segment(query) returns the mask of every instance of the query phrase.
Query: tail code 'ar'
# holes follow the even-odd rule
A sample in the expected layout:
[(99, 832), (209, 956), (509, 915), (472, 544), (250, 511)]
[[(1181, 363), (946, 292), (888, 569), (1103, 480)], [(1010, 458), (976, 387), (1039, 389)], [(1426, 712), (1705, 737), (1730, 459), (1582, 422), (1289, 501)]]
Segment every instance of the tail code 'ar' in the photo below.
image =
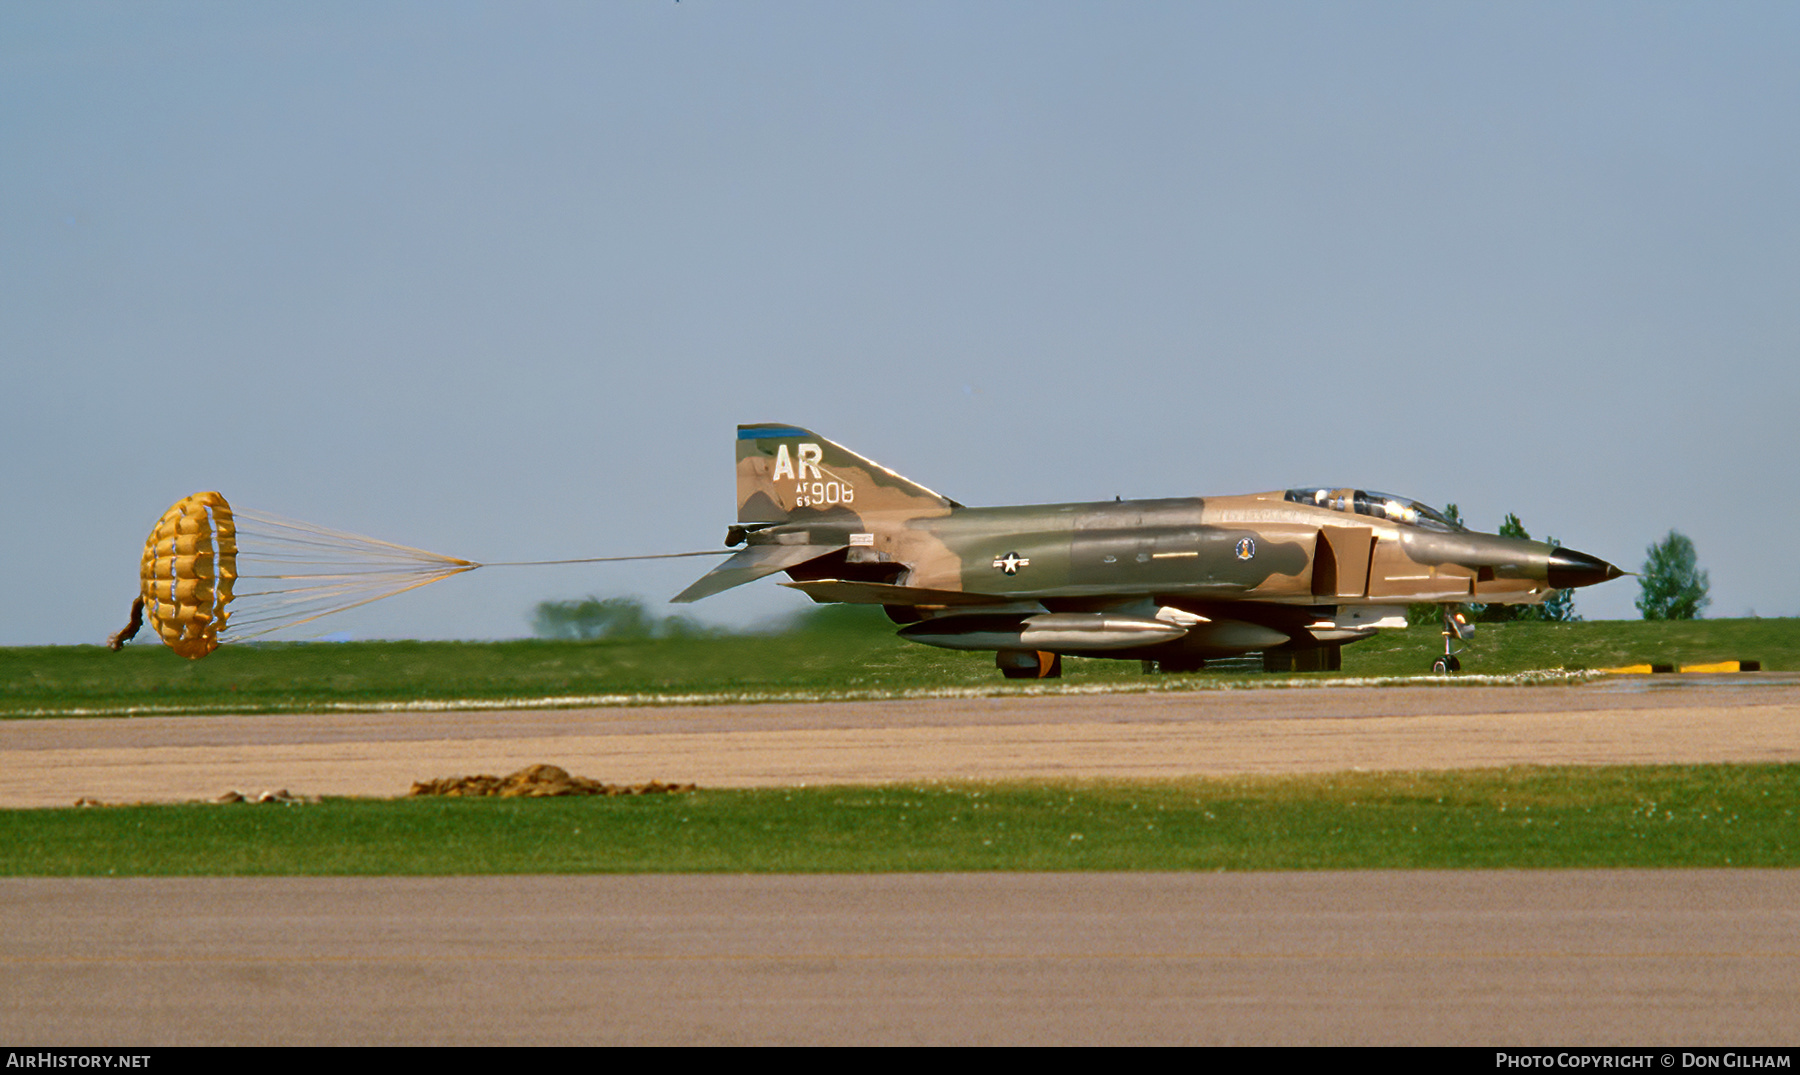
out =
[(840, 515), (900, 511), (939, 516), (961, 505), (806, 429), (782, 424), (754, 424), (738, 426), (736, 461), (739, 524), (778, 524), (809, 513)]

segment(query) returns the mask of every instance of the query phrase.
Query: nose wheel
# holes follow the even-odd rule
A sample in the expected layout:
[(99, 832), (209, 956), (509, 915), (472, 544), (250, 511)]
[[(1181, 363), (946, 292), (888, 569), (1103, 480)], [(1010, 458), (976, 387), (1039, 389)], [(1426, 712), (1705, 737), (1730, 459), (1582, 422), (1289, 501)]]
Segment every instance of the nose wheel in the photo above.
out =
[(1461, 612), (1455, 610), (1455, 606), (1445, 604), (1442, 608), (1442, 635), (1444, 639), (1444, 653), (1432, 663), (1432, 672), (1436, 674), (1449, 674), (1461, 671), (1461, 663), (1458, 657), (1456, 643), (1470, 639), (1474, 632), (1474, 625), (1469, 623)]

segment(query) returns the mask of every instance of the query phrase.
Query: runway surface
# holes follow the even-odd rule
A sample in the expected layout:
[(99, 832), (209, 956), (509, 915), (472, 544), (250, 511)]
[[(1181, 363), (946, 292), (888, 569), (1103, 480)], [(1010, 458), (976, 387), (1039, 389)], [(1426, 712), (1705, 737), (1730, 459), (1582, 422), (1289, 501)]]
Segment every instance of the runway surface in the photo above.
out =
[(0, 1037), (21, 1044), (1135, 1044), (1792, 1045), (1800, 1018), (1800, 875), (1793, 871), (1412, 872), (1404, 873), (317, 879), (0, 880)]
[[(157, 879), (0, 879), (0, 1038), (36, 1044), (429, 1043), (1128, 1043), (1793, 1044), (1800, 1011), (1800, 871), (1508, 871), (1407, 873)], [(713, 786), (1044, 777), (1165, 777), (1227, 773), (1635, 762), (1793, 761), (1800, 757), (1800, 686), (1791, 675), (1619, 679), (1581, 687), (1256, 690), (1159, 695), (526, 712), (61, 720), (0, 722), (0, 806), (210, 798), (223, 790), (285, 787), (302, 794), (397, 795), (421, 777), (507, 770), (542, 760), (609, 781), (685, 780)]]
[(1177, 694), (433, 713), (100, 718), (0, 721), (0, 807), (68, 805), (83, 797), (115, 802), (213, 799), (223, 791), (285, 788), (297, 794), (401, 796), (415, 780), (481, 772), (500, 774), (540, 761), (611, 782), (693, 782), (712, 787), (920, 780), (1109, 777), (1135, 778), (1362, 769), (1436, 769), (1523, 765), (1800, 760), (1800, 676), (1735, 676), (1627, 677), (1576, 687), (1445, 687), (1219, 690)]

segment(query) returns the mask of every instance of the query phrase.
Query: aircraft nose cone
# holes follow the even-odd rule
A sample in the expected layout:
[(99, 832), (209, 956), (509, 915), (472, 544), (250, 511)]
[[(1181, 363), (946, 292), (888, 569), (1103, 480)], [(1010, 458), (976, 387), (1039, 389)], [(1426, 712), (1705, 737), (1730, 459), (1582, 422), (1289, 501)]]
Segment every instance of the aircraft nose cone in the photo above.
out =
[(1557, 548), (1549, 557), (1547, 565), (1547, 581), (1552, 588), (1562, 589), (1591, 585), (1623, 576), (1626, 572), (1616, 566), (1596, 557), (1566, 548)]

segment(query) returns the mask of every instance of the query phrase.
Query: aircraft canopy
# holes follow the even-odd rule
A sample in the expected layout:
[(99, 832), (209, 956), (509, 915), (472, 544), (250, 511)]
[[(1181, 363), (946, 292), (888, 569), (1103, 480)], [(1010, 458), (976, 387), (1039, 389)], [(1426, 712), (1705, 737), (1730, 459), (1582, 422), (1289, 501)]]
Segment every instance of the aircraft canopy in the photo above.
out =
[(1465, 532), (1466, 528), (1448, 518), (1437, 509), (1418, 501), (1388, 493), (1355, 489), (1313, 486), (1287, 490), (1285, 497), (1287, 501), (1312, 505), (1447, 533)]

